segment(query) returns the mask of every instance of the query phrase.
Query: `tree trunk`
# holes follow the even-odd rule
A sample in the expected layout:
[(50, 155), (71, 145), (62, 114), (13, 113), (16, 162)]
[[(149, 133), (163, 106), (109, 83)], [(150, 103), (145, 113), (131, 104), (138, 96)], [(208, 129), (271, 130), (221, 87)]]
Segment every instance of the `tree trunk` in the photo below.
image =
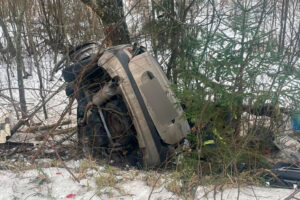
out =
[(10, 73), (9, 71), (11, 66), (10, 65), (10, 61), (11, 57), (10, 59), (9, 55), (7, 59), (4, 55), (3, 58), (7, 65), (6, 71), (7, 73), (8, 82), (8, 86), (10, 97), (12, 100), (12, 102), (11, 102), (15, 111), (17, 119), (19, 120), (20, 117), (18, 111), (17, 106), (14, 99), (13, 95), (11, 82)]
[(38, 77), (39, 81), (39, 93), (42, 101), (43, 107), (43, 111), (45, 119), (48, 119), (48, 117), (45, 100), (44, 88), (42, 74), (40, 66), (38, 59), (37, 49), (36, 48), (35, 44), (33, 40), (32, 29), (30, 21), (31, 22), (30, 16), (26, 14), (25, 18), (26, 20), (26, 25), (28, 36), (29, 46), (33, 53), (34, 64), (37, 70)]
[(22, 114), (22, 118), (25, 118), (27, 114), (27, 108), (26, 103), (24, 86), (23, 79), (23, 73), (22, 73), (24, 66), (22, 55), (21, 33), (22, 29), (22, 23), (25, 9), (26, 1), (24, 0), (21, 10), (20, 14), (17, 16), (16, 21), (16, 55), (17, 71), (18, 83), (19, 93), (20, 105)]
[[(130, 43), (130, 40), (128, 28), (125, 20), (124, 17), (123, 5), (122, 0), (95, 0), (97, 1), (89, 0), (81, 0), (81, 1), (94, 11), (100, 18), (104, 27), (104, 33), (107, 38), (106, 42), (107, 46), (111, 46)], [(114, 27), (121, 21), (120, 25), (116, 28)]]
[(280, 26), (279, 44), (279, 52), (282, 52), (284, 48), (285, 42), (286, 32), (286, 28), (288, 12), (289, 4), (289, 0), (284, 0), (282, 3), (281, 17)]

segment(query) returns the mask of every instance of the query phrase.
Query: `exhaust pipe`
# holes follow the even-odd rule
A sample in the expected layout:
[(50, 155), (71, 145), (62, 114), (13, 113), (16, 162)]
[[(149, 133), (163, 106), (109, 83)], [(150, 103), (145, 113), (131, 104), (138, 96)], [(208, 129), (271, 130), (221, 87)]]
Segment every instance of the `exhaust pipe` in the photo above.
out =
[(117, 94), (118, 94), (118, 82), (117, 82), (114, 80), (111, 81), (104, 85), (102, 89), (100, 89), (97, 93), (93, 95), (92, 100), (92, 104), (97, 105), (95, 106), (100, 106), (107, 101), (112, 97)]

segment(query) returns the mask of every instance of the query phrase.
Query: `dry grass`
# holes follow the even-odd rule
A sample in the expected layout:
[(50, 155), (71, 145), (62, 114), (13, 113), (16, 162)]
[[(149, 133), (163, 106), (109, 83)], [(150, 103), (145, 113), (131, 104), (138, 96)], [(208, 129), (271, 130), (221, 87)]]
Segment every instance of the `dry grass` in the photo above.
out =
[(87, 178), (87, 174), (88, 170), (94, 169), (97, 170), (97, 162), (91, 158), (83, 160), (82, 160), (80, 164), (79, 168), (76, 169), (76, 173), (78, 173), (78, 174), (77, 178), (80, 179)]
[(152, 173), (148, 174), (145, 178), (146, 184), (147, 185), (151, 187), (157, 188), (161, 187), (162, 183), (162, 180), (160, 175), (156, 173)]
[(26, 161), (18, 161), (10, 160), (0, 161), (0, 165), (3, 170), (9, 170), (15, 172), (23, 171), (28, 170), (38, 169), (42, 168), (59, 167), (59, 168), (63, 167), (62, 163), (58, 160), (55, 160), (49, 159), (49, 162), (47, 159), (47, 162), (39, 162), (32, 164)]
[(111, 198), (113, 197), (115, 193), (121, 194), (122, 195), (126, 195), (126, 192), (120, 187), (119, 183), (122, 183), (120, 182), (125, 180), (121, 179), (120, 181), (117, 177), (118, 177), (118, 170), (109, 166), (108, 165), (102, 173), (98, 173), (101, 175), (95, 178), (95, 182), (97, 186), (97, 194), (100, 195), (102, 194), (102, 189), (110, 190), (107, 192), (108, 191), (104, 192)]

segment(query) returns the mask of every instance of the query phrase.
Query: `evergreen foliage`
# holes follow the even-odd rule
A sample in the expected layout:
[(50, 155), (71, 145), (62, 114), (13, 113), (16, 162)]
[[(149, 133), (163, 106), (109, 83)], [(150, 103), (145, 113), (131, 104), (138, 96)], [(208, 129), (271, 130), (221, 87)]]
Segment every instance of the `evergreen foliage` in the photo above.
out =
[[(286, 69), (291, 68), (287, 55), (281, 51), (273, 37), (275, 30), (265, 29), (273, 8), (268, 7), (269, 0), (265, 0), (254, 3), (238, 1), (234, 2), (233, 14), (229, 16), (221, 16), (216, 12), (216, 18), (210, 27), (201, 29), (195, 36), (192, 31), (188, 34), (183, 43), (182, 48), (185, 56), (177, 58), (178, 83), (173, 87), (185, 108), (186, 115), (194, 130), (188, 138), (191, 144), (191, 151), (185, 154), (185, 165), (192, 166), (200, 175), (212, 173), (234, 174), (254, 168), (269, 167), (264, 156), (265, 151), (277, 150), (273, 143), (274, 135), (281, 133), (282, 129), (278, 128), (283, 124), (283, 117), (299, 109), (299, 80), (295, 74)], [(251, 119), (253, 123), (249, 126)]]

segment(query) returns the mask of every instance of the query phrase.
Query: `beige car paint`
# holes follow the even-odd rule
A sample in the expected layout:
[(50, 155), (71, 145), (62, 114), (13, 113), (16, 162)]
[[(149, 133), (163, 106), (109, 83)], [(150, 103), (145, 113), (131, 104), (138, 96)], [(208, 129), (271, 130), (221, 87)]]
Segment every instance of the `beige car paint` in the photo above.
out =
[[(143, 113), (123, 66), (115, 56), (113, 51), (122, 50), (130, 57), (129, 68), (142, 95), (145, 103), (158, 132), (161, 138), (165, 143), (173, 145), (179, 143), (189, 132), (189, 126), (183, 115), (183, 110), (178, 104), (178, 100), (175, 98), (168, 81), (159, 64), (146, 52), (132, 58), (129, 45), (121, 45), (103, 52), (103, 54), (97, 63), (104, 68), (108, 73), (112, 77), (118, 76), (120, 80), (119, 83), (120, 90), (127, 107), (131, 115), (137, 134), (137, 138), (139, 143), (139, 147), (143, 150), (144, 156), (144, 164), (149, 167), (158, 165), (160, 162), (159, 153), (157, 150), (150, 131)], [(146, 76), (149, 71), (156, 78), (149, 80)], [(160, 102), (165, 106), (155, 105)], [(161, 117), (167, 118), (169, 120), (162, 120)], [(154, 90), (150, 90), (152, 86)]]

